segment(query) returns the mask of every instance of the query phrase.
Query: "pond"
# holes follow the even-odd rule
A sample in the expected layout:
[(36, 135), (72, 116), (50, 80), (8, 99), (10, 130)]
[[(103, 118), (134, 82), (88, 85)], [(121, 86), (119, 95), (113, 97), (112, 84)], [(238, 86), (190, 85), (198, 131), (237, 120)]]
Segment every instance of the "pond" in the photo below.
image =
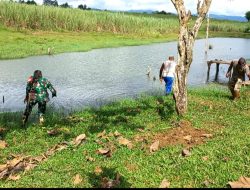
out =
[[(133, 97), (145, 93), (159, 91), (164, 95), (164, 85), (159, 83), (159, 69), (163, 61), (170, 55), (177, 56), (177, 42), (172, 42), (168, 43), (160, 43), (148, 45), (113, 48), (99, 49), (86, 52), (66, 53), (49, 56), (37, 56), (13, 60), (0, 60), (0, 98), (5, 97), (5, 103), (0, 102), (0, 111), (19, 111), (24, 110), (25, 106), (23, 102), (25, 91), (26, 82), (29, 76), (37, 69), (42, 70), (43, 76), (49, 79), (56, 89), (58, 96), (50, 101), (49, 105), (67, 110), (75, 109), (102, 104), (104, 102), (111, 101), (127, 97)], [(221, 59), (226, 60), (237, 59), (241, 57), (250, 58), (250, 40), (237, 38), (211, 38), (209, 41), (213, 48), (208, 52), (207, 59)], [(194, 59), (189, 73), (188, 82), (188, 86), (197, 86), (206, 84), (207, 74), (207, 66), (204, 52), (205, 40), (197, 40), (194, 49)], [(219, 82), (227, 82), (225, 75), (228, 66), (222, 65), (220, 69)], [(211, 68), (210, 78), (213, 79), (215, 72), (215, 64)], [(146, 75), (147, 68), (150, 64), (151, 68), (151, 78)], [(156, 78), (155, 82), (153, 79), (154, 75)]]

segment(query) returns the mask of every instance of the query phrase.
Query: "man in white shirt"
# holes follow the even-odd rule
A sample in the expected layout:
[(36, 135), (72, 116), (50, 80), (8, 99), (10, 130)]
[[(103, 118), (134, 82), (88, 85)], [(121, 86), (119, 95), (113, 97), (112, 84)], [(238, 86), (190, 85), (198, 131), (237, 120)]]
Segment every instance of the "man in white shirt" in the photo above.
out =
[(160, 79), (161, 84), (163, 79), (165, 82), (166, 91), (166, 95), (169, 95), (171, 93), (174, 80), (175, 75), (175, 71), (177, 63), (174, 60), (174, 56), (169, 56), (169, 59), (163, 63), (160, 69), (159, 77)]

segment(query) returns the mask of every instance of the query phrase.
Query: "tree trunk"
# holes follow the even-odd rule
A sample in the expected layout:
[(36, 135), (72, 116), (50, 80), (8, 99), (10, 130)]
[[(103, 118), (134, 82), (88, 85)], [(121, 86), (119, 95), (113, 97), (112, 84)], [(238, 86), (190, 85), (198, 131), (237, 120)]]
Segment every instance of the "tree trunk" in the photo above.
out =
[(174, 98), (176, 105), (176, 110), (179, 115), (184, 115), (187, 111), (188, 100), (187, 95), (187, 78), (190, 67), (193, 57), (193, 49), (194, 43), (198, 33), (200, 27), (205, 18), (210, 6), (212, 0), (203, 0), (202, 6), (200, 0), (198, 1), (197, 8), (198, 15), (194, 25), (192, 29), (189, 29), (188, 23), (191, 18), (191, 11), (186, 12), (183, 0), (171, 0), (175, 7), (177, 11), (179, 18), (180, 27), (178, 45), (178, 61), (176, 71), (176, 77), (173, 91), (174, 93)]
[(180, 31), (178, 45), (178, 61), (176, 71), (176, 78), (173, 93), (174, 91), (174, 97), (176, 104), (176, 110), (179, 115), (183, 115), (186, 113), (187, 109), (188, 100), (187, 95), (187, 78), (191, 63), (192, 63), (193, 53), (193, 49), (194, 39), (189, 35), (187, 27), (183, 26)]

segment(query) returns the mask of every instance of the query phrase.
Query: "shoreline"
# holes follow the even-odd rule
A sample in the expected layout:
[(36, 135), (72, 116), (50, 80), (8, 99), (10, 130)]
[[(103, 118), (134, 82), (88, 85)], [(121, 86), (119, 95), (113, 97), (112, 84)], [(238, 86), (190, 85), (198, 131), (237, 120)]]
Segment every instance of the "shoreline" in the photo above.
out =
[[(108, 33), (93, 33), (71, 32), (50, 32), (42, 31), (38, 32), (30, 31), (22, 31), (20, 32), (8, 29), (0, 30), (0, 36), (7, 36), (9, 37), (0, 39), (0, 60), (5, 60), (27, 58), (27, 57), (36, 56), (49, 55), (48, 48), (53, 49), (52, 55), (56, 55), (62, 53), (87, 52), (95, 49), (112, 48), (128, 46), (133, 46), (148, 45), (158, 43), (164, 43), (173, 42), (178, 40), (178, 34), (172, 33), (167, 35), (155, 36), (140, 36), (131, 34), (127, 35)], [(250, 33), (219, 32), (211, 32), (209, 38), (237, 38), (250, 39)], [(205, 39), (205, 32), (201, 30), (196, 40)]]
[[(118, 103), (122, 101), (130, 100), (137, 101), (144, 97), (164, 97), (164, 91), (156, 90), (158, 91), (147, 92), (143, 92), (139, 94), (129, 97), (125, 97), (117, 99), (109, 100), (105, 100), (100, 104), (83, 105), (78, 107), (65, 108), (61, 107), (53, 107), (49, 102), (47, 105), (47, 112), (52, 113), (52, 112), (56, 113), (60, 115), (67, 115), (76, 114), (80, 112), (82, 112), (87, 109), (100, 109), (101, 107), (108, 106), (114, 103)], [(227, 89), (227, 83), (211, 82), (210, 82), (198, 85), (188, 85), (187, 87), (188, 91), (190, 91), (209, 88), (209, 87), (217, 89)], [(6, 107), (6, 111), (5, 111), (0, 109), (0, 115), (3, 114), (22, 114), (25, 108), (25, 106), (23, 110), (9, 111), (8, 112)], [(32, 113), (33, 116), (37, 115), (35, 109)], [(169, 96), (172, 97), (172, 95)]]

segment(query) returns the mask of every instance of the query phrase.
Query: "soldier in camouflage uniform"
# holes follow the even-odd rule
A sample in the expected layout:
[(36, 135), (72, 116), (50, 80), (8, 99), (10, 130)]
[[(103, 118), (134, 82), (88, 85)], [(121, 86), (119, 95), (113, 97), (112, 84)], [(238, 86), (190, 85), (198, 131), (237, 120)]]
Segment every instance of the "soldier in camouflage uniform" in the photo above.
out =
[(246, 73), (250, 80), (250, 74), (248, 65), (246, 64), (246, 60), (243, 58), (241, 58), (237, 61), (232, 61), (228, 69), (226, 76), (227, 78), (231, 76), (231, 71), (233, 67), (233, 73), (231, 78), (228, 84), (228, 86), (232, 94), (233, 98), (234, 99), (238, 99), (240, 96), (240, 89), (244, 80), (245, 80), (245, 75)]
[(33, 76), (30, 76), (27, 82), (26, 91), (26, 96), (23, 103), (27, 103), (26, 108), (23, 115), (23, 125), (25, 125), (31, 112), (33, 107), (38, 103), (38, 107), (39, 121), (42, 124), (44, 121), (44, 116), (46, 109), (46, 104), (49, 100), (49, 95), (47, 89), (49, 89), (50, 90), (52, 94), (52, 98), (56, 96), (56, 91), (53, 87), (52, 85), (46, 78), (42, 77), (42, 73), (40, 70), (36, 70)]

